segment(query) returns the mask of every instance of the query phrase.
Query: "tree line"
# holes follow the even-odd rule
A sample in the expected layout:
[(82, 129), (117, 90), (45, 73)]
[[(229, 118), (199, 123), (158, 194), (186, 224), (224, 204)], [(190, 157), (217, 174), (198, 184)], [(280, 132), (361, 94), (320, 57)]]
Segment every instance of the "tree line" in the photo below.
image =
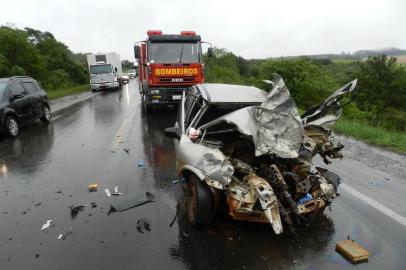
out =
[(52, 33), (48, 32), (44, 32), (30, 28), (19, 29), (9, 26), (0, 26), (0, 78), (18, 75), (27, 75), (32, 77), (39, 81), (46, 90), (53, 90), (88, 83), (89, 79), (87, 68), (85, 54), (75, 54), (64, 44), (56, 40)]
[(243, 84), (253, 85), (263, 89), (267, 89), (262, 80), (271, 79), (273, 73), (278, 73), (283, 77), (292, 95), (301, 109), (307, 109), (323, 100), (342, 85), (356, 78), (359, 79), (355, 94), (352, 98), (353, 102), (348, 105), (344, 111), (344, 116), (348, 119), (363, 121), (374, 126), (391, 130), (406, 131), (406, 66), (397, 63), (396, 58), (383, 55), (370, 56), (366, 60), (350, 61), (334, 61), (330, 59), (314, 59), (306, 57), (268, 59), (262, 60), (247, 60), (224, 49), (214, 48), (214, 57), (209, 58), (205, 54), (206, 78), (207, 82)]

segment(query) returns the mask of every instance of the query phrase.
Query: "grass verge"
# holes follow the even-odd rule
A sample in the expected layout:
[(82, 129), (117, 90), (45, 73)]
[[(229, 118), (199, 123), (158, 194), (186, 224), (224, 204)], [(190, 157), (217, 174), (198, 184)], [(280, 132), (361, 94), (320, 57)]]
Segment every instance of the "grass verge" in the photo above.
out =
[(48, 97), (50, 100), (63, 97), (66, 96), (76, 94), (83, 92), (90, 91), (90, 85), (88, 84), (83, 84), (85, 85), (80, 85), (68, 88), (53, 90), (47, 91)]
[(360, 121), (350, 120), (342, 118), (336, 123), (335, 129), (337, 133), (347, 135), (374, 145), (382, 146), (401, 153), (406, 154), (406, 133), (404, 132), (390, 131), (375, 127), (364, 123)]

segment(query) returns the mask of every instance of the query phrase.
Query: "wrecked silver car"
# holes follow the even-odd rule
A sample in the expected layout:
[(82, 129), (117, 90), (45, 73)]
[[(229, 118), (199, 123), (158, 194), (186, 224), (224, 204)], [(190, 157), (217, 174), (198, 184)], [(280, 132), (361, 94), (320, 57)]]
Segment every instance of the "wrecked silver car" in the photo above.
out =
[(281, 77), (277, 75), (273, 81), (268, 82), (273, 86), (269, 93), (253, 87), (223, 84), (201, 84), (193, 87), (183, 94), (175, 127), (165, 129), (166, 135), (175, 139), (178, 176), (184, 179), (187, 215), (193, 225), (208, 224), (222, 206), (226, 204), (230, 217), (239, 220), (270, 223), (275, 233), (280, 234), (286, 229), (293, 230), (296, 226), (310, 222), (328, 206), (337, 195), (337, 187), (340, 183), (340, 177), (326, 169), (314, 166), (312, 162), (313, 157), (319, 154), (328, 165), (331, 158), (342, 158), (341, 151), (343, 146), (335, 141), (332, 128), (342, 112), (341, 99), (354, 90), (357, 81), (355, 80), (343, 86), (319, 105), (312, 108), (300, 116), (297, 107)]

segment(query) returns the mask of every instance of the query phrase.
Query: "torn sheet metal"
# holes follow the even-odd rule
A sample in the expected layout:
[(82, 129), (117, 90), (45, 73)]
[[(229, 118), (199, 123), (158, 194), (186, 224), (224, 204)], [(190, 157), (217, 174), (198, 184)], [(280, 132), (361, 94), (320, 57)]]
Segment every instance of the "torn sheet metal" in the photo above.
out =
[(260, 106), (256, 108), (255, 115), (256, 124), (258, 128), (258, 134), (257, 141), (254, 141), (256, 147), (254, 155), (259, 156), (273, 153), (283, 158), (296, 158), (299, 154), (299, 150), (303, 140), (303, 125), (296, 105), (293, 99), (291, 98), (290, 93), (283, 80), (278, 74), (274, 81), (274, 86), (267, 98)]
[(294, 101), (291, 97), (288, 89), (284, 83), (283, 79), (278, 75), (276, 78), (274, 86), (267, 98), (260, 106), (251, 106), (240, 109), (228, 114), (200, 127), (203, 130), (222, 122), (231, 123), (235, 125), (240, 132), (251, 137), (255, 146), (255, 155), (258, 156), (270, 154), (275, 154), (282, 158), (294, 158), (298, 157), (300, 147), (303, 141), (303, 125), (296, 105)]

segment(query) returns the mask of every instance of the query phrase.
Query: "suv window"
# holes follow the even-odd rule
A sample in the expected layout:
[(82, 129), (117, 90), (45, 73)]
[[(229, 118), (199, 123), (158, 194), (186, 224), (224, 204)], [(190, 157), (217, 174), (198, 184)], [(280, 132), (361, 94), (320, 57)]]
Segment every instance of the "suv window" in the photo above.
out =
[(24, 95), (25, 93), (25, 91), (21, 84), (22, 83), (16, 82), (11, 85), (11, 95)]
[(24, 82), (23, 85), (24, 88), (28, 94), (33, 94), (38, 91), (38, 90), (35, 85), (31, 82)]

